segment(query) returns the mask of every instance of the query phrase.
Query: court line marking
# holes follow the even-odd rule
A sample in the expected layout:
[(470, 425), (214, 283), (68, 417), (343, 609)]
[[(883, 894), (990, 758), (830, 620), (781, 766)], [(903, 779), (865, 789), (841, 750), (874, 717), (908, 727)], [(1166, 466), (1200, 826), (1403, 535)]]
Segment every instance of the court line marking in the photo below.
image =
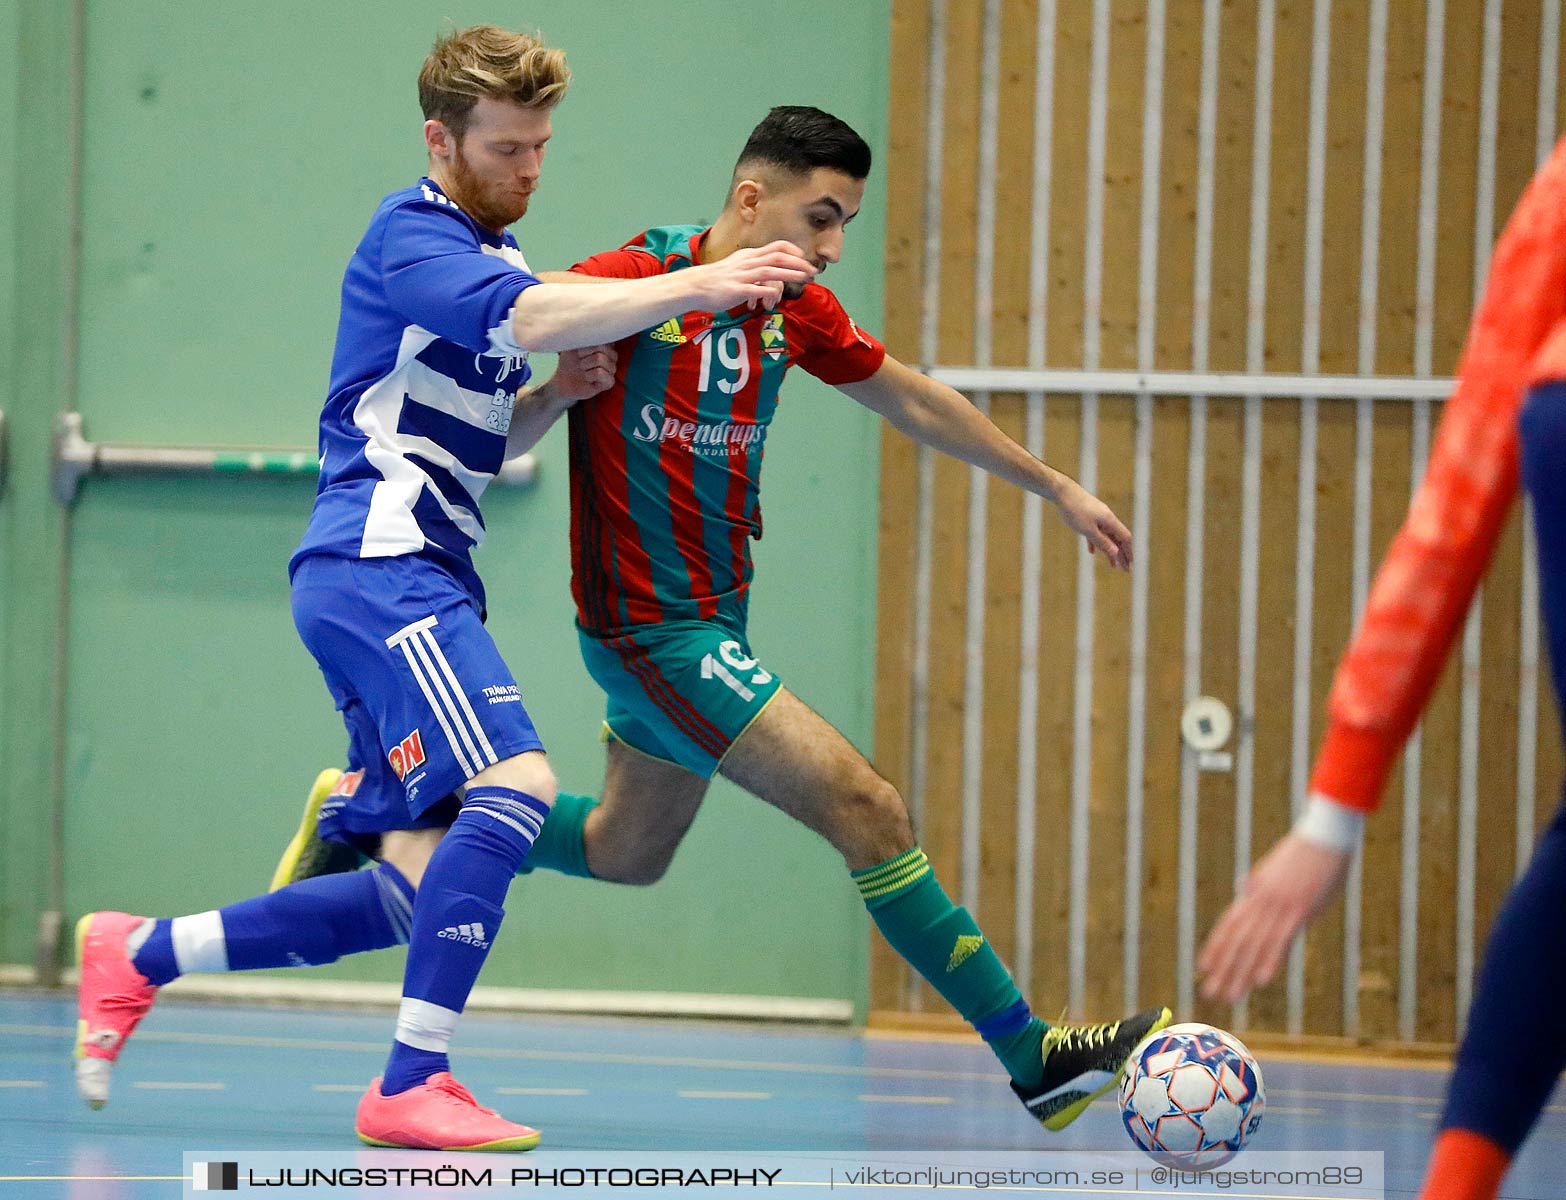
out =
[(147, 1090), (176, 1090), (209, 1091), (225, 1090), (228, 1086), (226, 1082), (216, 1081), (134, 1081), (131, 1085), (135, 1088)]
[(676, 1094), (682, 1098), (705, 1099), (749, 1099), (758, 1100), (771, 1099), (773, 1094), (766, 1092), (703, 1090), (678, 1090)]
[(45, 1086), (44, 1081), (38, 1080), (0, 1080), (0, 1088), (10, 1089), (13, 1088), (41, 1088)]
[(499, 1087), (494, 1089), (497, 1093), (505, 1095), (532, 1096), (580, 1096), (589, 1094), (588, 1089), (580, 1088), (517, 1087)]

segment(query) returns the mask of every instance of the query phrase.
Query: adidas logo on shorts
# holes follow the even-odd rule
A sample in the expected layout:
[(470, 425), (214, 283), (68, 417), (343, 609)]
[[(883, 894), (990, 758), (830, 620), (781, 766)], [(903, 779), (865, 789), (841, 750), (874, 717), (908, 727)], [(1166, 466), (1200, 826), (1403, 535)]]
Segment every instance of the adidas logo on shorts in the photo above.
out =
[(481, 923), (472, 923), (448, 927), (438, 932), (437, 937), (475, 946), (482, 949), (488, 949), (490, 944), (486, 938), (484, 928)]

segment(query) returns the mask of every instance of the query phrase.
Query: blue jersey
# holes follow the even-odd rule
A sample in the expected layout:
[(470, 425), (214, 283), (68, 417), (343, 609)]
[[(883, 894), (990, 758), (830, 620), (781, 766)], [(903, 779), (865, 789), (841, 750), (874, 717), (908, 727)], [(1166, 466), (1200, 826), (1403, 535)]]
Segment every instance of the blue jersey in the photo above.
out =
[(469, 555), (485, 536), (479, 497), (503, 464), (515, 393), (530, 377), (527, 355), (512, 338), (512, 310), (521, 292), (537, 282), (510, 233), (496, 234), (477, 224), (428, 179), (383, 199), (345, 272), (328, 399), (320, 416), (320, 485), (308, 528), (290, 563), (291, 575), (301, 559), (317, 553), (352, 559), (422, 554), (434, 559), (459, 579), (483, 607), (483, 592)]

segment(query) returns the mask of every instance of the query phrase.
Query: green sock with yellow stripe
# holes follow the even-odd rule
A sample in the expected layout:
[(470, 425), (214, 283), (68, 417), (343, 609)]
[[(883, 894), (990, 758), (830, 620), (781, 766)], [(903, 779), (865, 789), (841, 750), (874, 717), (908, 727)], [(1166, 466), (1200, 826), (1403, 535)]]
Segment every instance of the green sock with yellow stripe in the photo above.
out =
[(853, 875), (867, 908), (888, 943), (979, 1032), (1020, 1086), (1035, 1087), (1042, 1078), (1041, 1040), (1048, 1026), (1034, 1017), (1011, 977), (967, 911), (953, 904), (935, 877), (924, 852), (917, 847)]

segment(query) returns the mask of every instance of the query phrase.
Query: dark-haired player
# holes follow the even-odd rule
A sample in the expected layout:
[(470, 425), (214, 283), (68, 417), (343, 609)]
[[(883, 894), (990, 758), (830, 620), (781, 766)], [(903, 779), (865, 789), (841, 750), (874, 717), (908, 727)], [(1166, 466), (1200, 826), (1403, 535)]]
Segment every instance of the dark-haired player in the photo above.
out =
[[(1068, 526), (1119, 569), (1130, 565), (1130, 534), (1105, 504), (1010, 440), (960, 394), (898, 362), (853, 322), (826, 286), (791, 284), (771, 311), (690, 312), (618, 341), (616, 377), (609, 390), (580, 404), (544, 397), (528, 420), (539, 431), (569, 408), (573, 577), (581, 647), (589, 671), (607, 695), (608, 764), (602, 799), (560, 794), (528, 864), (622, 883), (647, 884), (661, 877), (698, 810), (711, 778), (719, 773), (823, 835), (843, 855), (869, 911), (889, 943), (975, 1027), (1010, 1073), (1017, 1096), (1047, 1128), (1061, 1129), (1114, 1082), (1135, 1043), (1170, 1019), (1162, 1007), (1103, 1025), (1050, 1027), (1036, 1017), (970, 915), (947, 897), (917, 844), (903, 798), (837, 730), (792, 693), (752, 654), (747, 635), (752, 538), (760, 536), (759, 482), (765, 443), (786, 371), (796, 365), (838, 388), (915, 439), (1049, 499)], [(846, 123), (813, 107), (781, 107), (758, 124), (737, 161), (723, 210), (713, 225), (650, 228), (617, 251), (594, 255), (572, 270), (602, 280), (666, 279), (779, 239), (798, 247), (820, 272), (840, 259), (846, 227), (859, 212), (871, 163), (869, 147)], [(321, 818), (320, 833), (337, 840), (356, 802), (349, 796)]]

